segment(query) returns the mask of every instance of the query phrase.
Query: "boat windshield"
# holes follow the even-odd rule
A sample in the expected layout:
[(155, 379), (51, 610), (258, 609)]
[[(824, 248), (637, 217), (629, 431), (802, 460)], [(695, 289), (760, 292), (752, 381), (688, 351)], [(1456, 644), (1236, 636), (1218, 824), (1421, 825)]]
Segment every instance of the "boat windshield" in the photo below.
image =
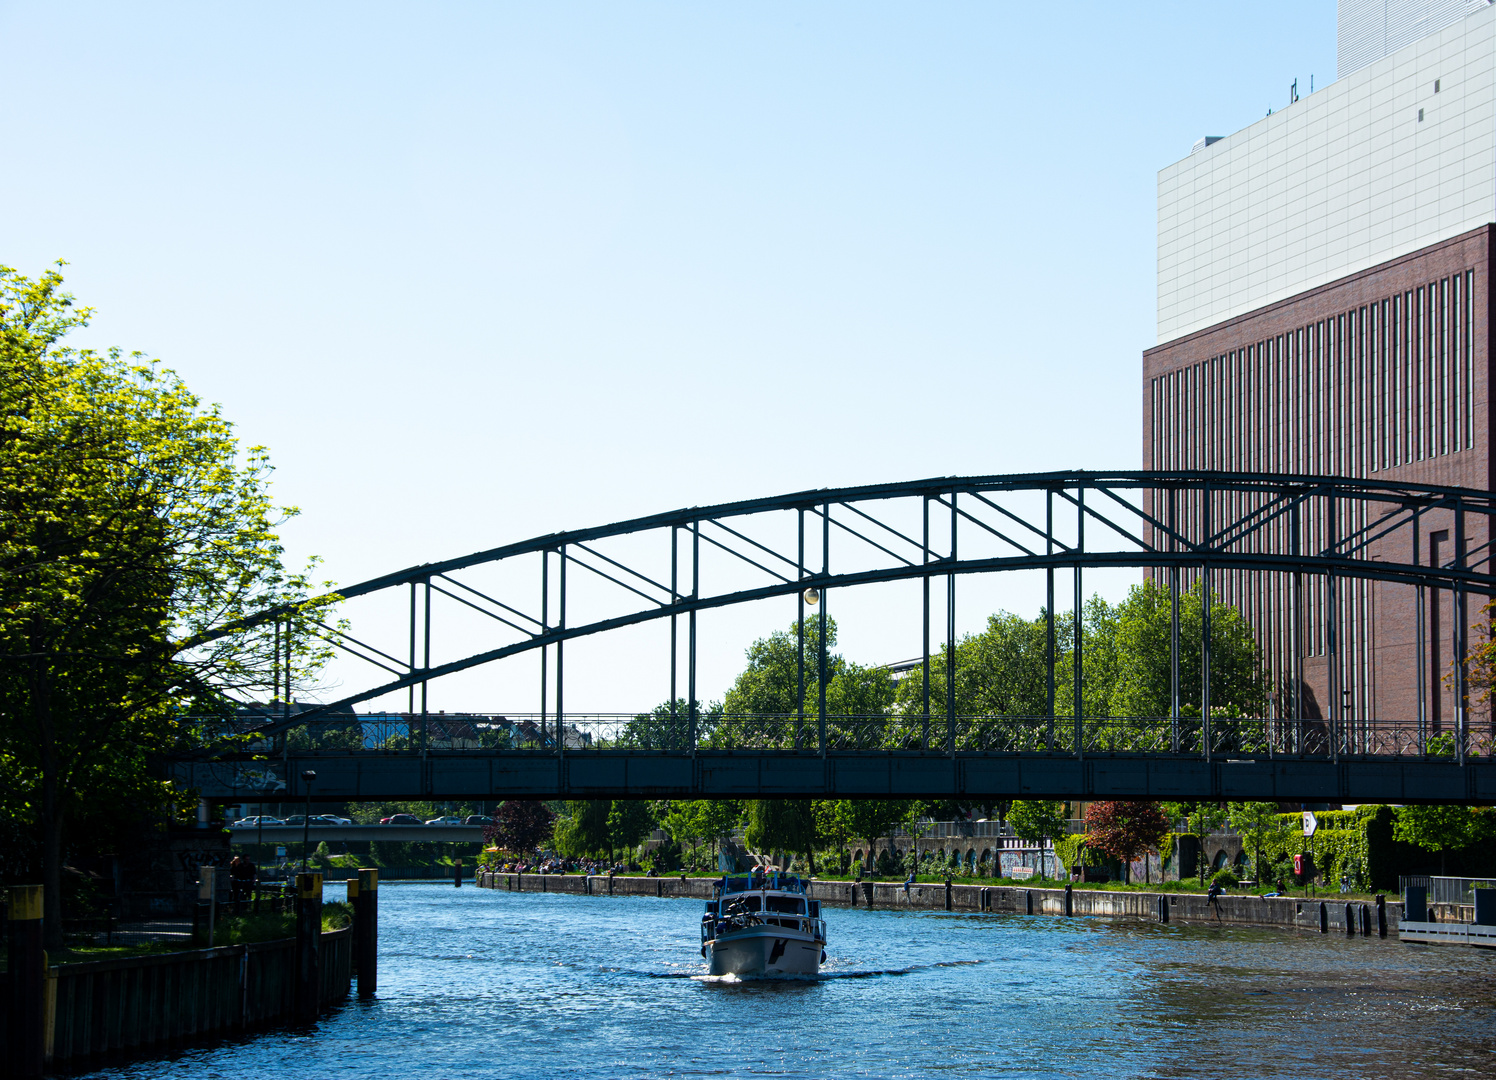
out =
[(722, 894), (727, 895), (751, 890), (766, 889), (804, 894), (806, 890), (804, 880), (795, 875), (776, 871), (766, 873), (751, 873), (725, 875), (722, 881)]

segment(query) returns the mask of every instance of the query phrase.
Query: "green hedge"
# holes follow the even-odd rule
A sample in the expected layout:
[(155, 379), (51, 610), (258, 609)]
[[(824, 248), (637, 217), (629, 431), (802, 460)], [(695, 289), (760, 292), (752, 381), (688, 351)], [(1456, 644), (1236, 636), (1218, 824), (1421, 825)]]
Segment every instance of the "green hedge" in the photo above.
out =
[[(1399, 875), (1420, 871), (1436, 858), (1421, 850), (1393, 839), (1393, 822), (1398, 815), (1395, 806), (1368, 805), (1349, 811), (1322, 811), (1315, 815), (1320, 824), (1312, 839), (1304, 839), (1302, 814), (1281, 814), (1285, 832), (1263, 844), (1263, 861), (1268, 868), (1251, 868), (1260, 881), (1264, 874), (1289, 874), (1295, 855), (1312, 849), (1316, 873), (1328, 884), (1339, 884), (1341, 874), (1349, 875), (1351, 886), (1359, 890), (1396, 890)], [(1079, 833), (1055, 841), (1055, 855), (1068, 873), (1078, 865), (1103, 866), (1111, 861), (1086, 847), (1086, 836)], [(1181, 840), (1193, 838), (1192, 833), (1168, 833), (1160, 847), (1165, 869), (1171, 869)], [(1466, 863), (1484, 863), (1475, 852), (1473, 847)], [(1249, 858), (1258, 854), (1248, 845)]]

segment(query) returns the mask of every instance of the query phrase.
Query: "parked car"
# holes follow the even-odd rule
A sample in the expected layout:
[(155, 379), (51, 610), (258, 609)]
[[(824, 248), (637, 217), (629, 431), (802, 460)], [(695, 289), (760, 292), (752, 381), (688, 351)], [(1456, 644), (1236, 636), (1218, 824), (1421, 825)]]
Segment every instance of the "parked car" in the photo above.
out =
[[(284, 820), (283, 824), (289, 826), (304, 827), (306, 824), (306, 819), (304, 815), (293, 815)], [(312, 823), (315, 824), (317, 823), (314, 818)]]
[(481, 826), (485, 827), (494, 824), (493, 819), (482, 815), (470, 815), (462, 820), (462, 824), (468, 826)]
[(399, 813), (382, 819), (379, 824), (390, 825), (419, 825), (423, 823), (416, 816), (406, 813)]
[(261, 815), (256, 815), (238, 819), (230, 823), (230, 828), (257, 828), (263, 826), (279, 826), (285, 824), (282, 820), (271, 816)]
[(462, 824), (462, 819), (455, 816), (445, 816), (429, 820), (424, 824), (431, 825), (458, 825)]
[(353, 824), (351, 819), (331, 814), (313, 815), (312, 822), (313, 825), (335, 826), (348, 826)]

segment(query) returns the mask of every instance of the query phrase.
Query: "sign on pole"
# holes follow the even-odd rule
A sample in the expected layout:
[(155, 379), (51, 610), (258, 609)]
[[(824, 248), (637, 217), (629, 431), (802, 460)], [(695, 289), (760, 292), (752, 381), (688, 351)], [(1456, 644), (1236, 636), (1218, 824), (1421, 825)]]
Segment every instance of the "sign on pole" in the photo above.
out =
[(1303, 811), (1303, 835), (1307, 838), (1312, 837), (1317, 829), (1317, 819), (1314, 813), (1309, 811)]

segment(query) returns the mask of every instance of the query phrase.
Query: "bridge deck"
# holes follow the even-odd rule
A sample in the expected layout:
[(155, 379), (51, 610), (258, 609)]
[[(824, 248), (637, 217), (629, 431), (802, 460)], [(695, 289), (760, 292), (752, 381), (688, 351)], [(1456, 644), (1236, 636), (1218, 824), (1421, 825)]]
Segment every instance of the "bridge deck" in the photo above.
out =
[[(231, 763), (173, 763), (173, 779), (207, 798), (222, 801), (292, 801), (306, 797), (299, 778), (304, 768), (317, 771), (312, 801), (489, 800), (500, 798), (908, 797), (982, 799), (1017, 798), (1129, 798), (1335, 802), (1496, 802), (1496, 762), (1413, 757), (1341, 758), (1263, 757), (1206, 761), (1197, 755), (1016, 753), (893, 751), (805, 752), (770, 750), (649, 751), (612, 749), (555, 753), (475, 750), (402, 754), (325, 751), (298, 752), (267, 765), (286, 781), (281, 791), (258, 793), (232, 783), (239, 770)], [(407, 827), (446, 835), (456, 827)]]

